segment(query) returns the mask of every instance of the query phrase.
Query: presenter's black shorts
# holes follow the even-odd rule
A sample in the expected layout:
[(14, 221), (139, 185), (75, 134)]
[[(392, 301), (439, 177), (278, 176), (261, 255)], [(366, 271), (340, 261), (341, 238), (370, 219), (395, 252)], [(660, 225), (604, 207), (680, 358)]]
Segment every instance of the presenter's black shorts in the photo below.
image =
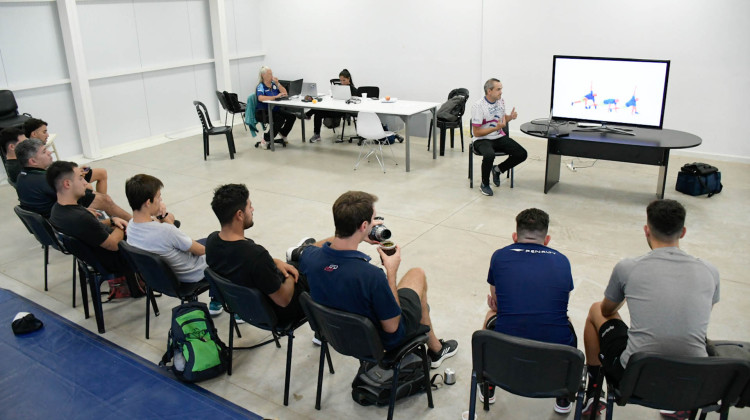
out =
[(422, 317), (421, 302), (419, 296), (414, 290), (407, 288), (402, 288), (397, 290), (402, 313), (401, 315), (404, 321), (405, 333), (404, 338), (412, 338), (417, 332), (420, 327), (421, 315)]
[(615, 382), (612, 384), (617, 385), (621, 379), (624, 371), (620, 358), (627, 345), (628, 331), (628, 327), (621, 319), (611, 319), (602, 324), (599, 330), (600, 352), (599, 357), (608, 380)]
[(78, 200), (78, 205), (79, 203), (82, 207), (87, 208), (91, 205), (94, 200), (95, 196), (95, 193), (91, 190), (87, 188), (85, 191), (85, 195)]

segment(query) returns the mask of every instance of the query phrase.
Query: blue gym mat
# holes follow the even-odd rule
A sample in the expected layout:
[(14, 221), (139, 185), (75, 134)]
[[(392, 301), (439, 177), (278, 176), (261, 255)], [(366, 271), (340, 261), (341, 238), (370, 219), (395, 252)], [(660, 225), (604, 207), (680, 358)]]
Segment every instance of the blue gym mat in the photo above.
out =
[[(0, 289), (0, 419), (178, 419), (261, 419), (263, 418), (195, 385), (182, 383), (153, 363), (98, 336), (46, 309), (8, 290)], [(43, 329), (24, 335), (14, 336), (10, 324), (18, 312), (31, 312), (44, 323)]]

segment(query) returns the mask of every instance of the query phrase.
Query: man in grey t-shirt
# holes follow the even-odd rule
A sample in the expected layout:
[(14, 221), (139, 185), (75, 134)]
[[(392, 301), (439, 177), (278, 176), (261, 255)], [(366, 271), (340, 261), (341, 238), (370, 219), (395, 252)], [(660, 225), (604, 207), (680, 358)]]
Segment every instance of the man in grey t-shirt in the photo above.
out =
[[(679, 202), (672, 200), (655, 200), (647, 206), (647, 223), (644, 227), (646, 239), (652, 251), (640, 257), (622, 260), (614, 268), (602, 301), (591, 306), (584, 330), (584, 336), (589, 382), (584, 412), (589, 414), (594, 404), (592, 398), (599, 369), (603, 368), (608, 381), (619, 382), (630, 357), (636, 352), (651, 352), (679, 356), (707, 356), (706, 346), (706, 332), (713, 305), (719, 301), (719, 274), (717, 269), (709, 263), (691, 256), (679, 249), (679, 241), (687, 233), (684, 224), (686, 211)], [(631, 320), (630, 329), (622, 320), (617, 311), (627, 299)], [(601, 412), (601, 403), (595, 408)]]

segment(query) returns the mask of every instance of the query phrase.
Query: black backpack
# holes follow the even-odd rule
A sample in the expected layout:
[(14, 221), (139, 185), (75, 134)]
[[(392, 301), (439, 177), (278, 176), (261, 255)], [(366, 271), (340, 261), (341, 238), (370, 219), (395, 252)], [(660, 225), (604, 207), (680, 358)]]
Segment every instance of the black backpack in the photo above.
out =
[(721, 181), (721, 172), (715, 167), (706, 163), (695, 162), (683, 165), (679, 173), (675, 187), (677, 191), (690, 195), (695, 196), (706, 194), (710, 197), (717, 193), (721, 192), (723, 188)]
[(228, 349), (219, 338), (206, 304), (199, 302), (188, 302), (172, 308), (172, 325), (168, 335), (168, 343), (167, 350), (159, 365), (173, 372), (178, 379), (187, 382), (196, 382), (215, 377), (222, 374), (226, 371), (229, 357)]
[(322, 122), (325, 127), (331, 129), (338, 128), (341, 123), (341, 118), (340, 116), (336, 116), (334, 117), (324, 117)]
[[(369, 362), (361, 362), (361, 366), (352, 384), (352, 398), (359, 404), (365, 406), (373, 405), (382, 406), (389, 405), (392, 386), (393, 369), (384, 369), (377, 365)], [(426, 390), (424, 372), (421, 359), (416, 353), (411, 353), (403, 359), (399, 375), (398, 388), (396, 396), (397, 400)]]

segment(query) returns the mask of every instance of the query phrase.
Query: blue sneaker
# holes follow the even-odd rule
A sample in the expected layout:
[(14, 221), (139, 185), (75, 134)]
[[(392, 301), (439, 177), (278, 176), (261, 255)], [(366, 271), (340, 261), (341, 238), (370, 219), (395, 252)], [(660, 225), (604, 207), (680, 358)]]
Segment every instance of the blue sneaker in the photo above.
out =
[(488, 185), (482, 184), (481, 183), (480, 190), (483, 195), (490, 196), (494, 195), (492, 190)]
[(223, 307), (221, 303), (215, 300), (211, 300), (209, 304), (209, 313), (212, 317), (217, 316), (223, 312)]
[(236, 324), (245, 324), (246, 322), (237, 314), (234, 315)]

